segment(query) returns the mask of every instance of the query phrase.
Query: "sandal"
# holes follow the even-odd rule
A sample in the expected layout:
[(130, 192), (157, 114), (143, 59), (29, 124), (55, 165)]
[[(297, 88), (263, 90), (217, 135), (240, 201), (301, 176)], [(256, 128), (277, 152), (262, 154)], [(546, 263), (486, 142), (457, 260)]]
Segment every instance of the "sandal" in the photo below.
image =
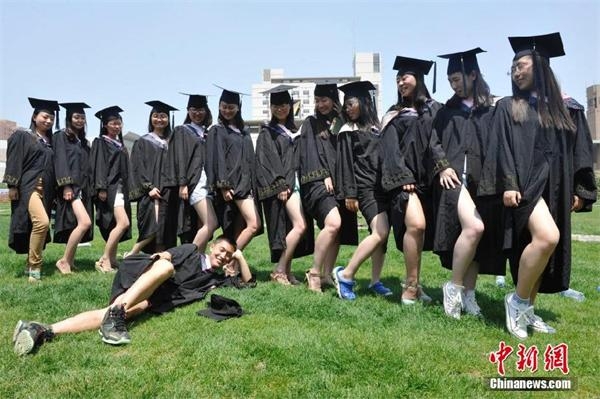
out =
[(28, 273), (28, 282), (33, 283), (37, 283), (41, 281), (41, 269), (35, 269), (29, 268)]
[(329, 272), (328, 274), (321, 277), (320, 282), (322, 288), (326, 286), (333, 287), (335, 287), (335, 283)]
[(309, 290), (314, 291), (312, 292), (322, 293), (321, 284), (321, 277), (320, 273), (313, 273), (309, 270), (305, 273), (307, 285)]
[(401, 299), (402, 303), (406, 305), (412, 305), (419, 301), (425, 304), (429, 304), (432, 300), (430, 296), (429, 296), (423, 291), (422, 286), (414, 283), (403, 283), (402, 285), (403, 291)]
[(71, 269), (71, 267), (67, 262), (62, 259), (59, 259), (56, 263), (55, 265), (59, 272), (64, 275), (73, 273), (72, 272)]
[(113, 273), (117, 271), (111, 267), (110, 263), (110, 261), (108, 266), (104, 266), (105, 261), (107, 261), (106, 258), (101, 257), (96, 263), (95, 261), (95, 269), (99, 272), (104, 274), (105, 273)]
[(274, 272), (270, 274), (271, 281), (287, 286), (291, 285), (290, 280), (289, 282), (288, 278), (285, 273), (278, 272)]
[(291, 273), (287, 275), (287, 278), (291, 285), (299, 285), (303, 284)]

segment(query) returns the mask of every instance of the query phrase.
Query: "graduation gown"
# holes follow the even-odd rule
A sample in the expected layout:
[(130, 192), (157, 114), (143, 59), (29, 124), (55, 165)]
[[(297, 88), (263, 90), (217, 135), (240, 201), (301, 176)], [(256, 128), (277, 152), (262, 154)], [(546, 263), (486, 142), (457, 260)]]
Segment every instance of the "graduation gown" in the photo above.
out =
[(560, 233), (560, 240), (543, 273), (539, 293), (554, 293), (569, 289), (571, 265), (571, 226), (570, 211), (573, 195), (577, 195), (583, 200), (584, 205), (581, 211), (590, 211), (596, 199), (597, 190), (593, 176), (592, 165), (592, 142), (583, 114), (583, 107), (577, 108), (573, 103), (567, 105), (577, 127), (575, 133), (561, 130), (540, 127), (534, 98), (530, 99), (525, 120), (521, 123), (514, 123), (512, 116), (512, 97), (506, 97), (496, 103), (491, 132), (495, 141), (498, 157), (493, 157), (489, 154), (485, 162), (479, 189), (480, 194), (502, 193), (509, 190), (519, 191), (523, 195), (518, 208), (507, 208), (505, 230), (506, 235), (505, 248), (511, 251), (509, 257), (513, 280), (517, 281), (519, 260), (525, 247), (532, 241), (527, 226), (531, 213), (540, 198), (544, 199)]
[[(96, 223), (104, 240), (108, 239), (110, 233), (117, 223), (114, 216), (114, 203), (118, 188), (120, 187), (124, 198), (124, 207), (129, 221), (131, 221), (131, 207), (129, 198), (130, 172), (129, 156), (126, 148), (123, 144), (116, 142), (105, 136), (102, 136), (93, 140), (90, 156), (92, 183), (92, 194), (96, 209)], [(120, 242), (131, 239), (131, 227), (129, 227), (125, 233), (121, 237)], [(101, 201), (98, 197), (98, 193), (101, 189), (107, 191), (107, 201)]]
[[(477, 189), (480, 179), (482, 166), (486, 150), (495, 151), (495, 149), (486, 149), (489, 133), (489, 125), (492, 113), (492, 107), (470, 108), (463, 104), (459, 97), (453, 96), (437, 114), (434, 123), (434, 128), (451, 166), (462, 180), (466, 180), (466, 187), (473, 200), (485, 226), (484, 233), (479, 243), (474, 259), (479, 262), (479, 274), (505, 275), (506, 259), (502, 252), (503, 230), (503, 211), (502, 198), (498, 196), (477, 197)], [(462, 185), (446, 190), (438, 184), (433, 184), (435, 219), (434, 252), (439, 255), (443, 267), (452, 269), (453, 250), (461, 230), (458, 212), (458, 201)]]
[(366, 129), (360, 129), (355, 123), (347, 123), (341, 129), (338, 136), (338, 151), (336, 165), (336, 179), (338, 183), (336, 190), (338, 197), (346, 199), (358, 199), (359, 209), (365, 218), (370, 230), (370, 223), (376, 215), (389, 210), (387, 199), (381, 186), (380, 144), (381, 132), (374, 127)]
[[(93, 204), (91, 199), (90, 190), (91, 169), (90, 164), (90, 151), (87, 142), (82, 143), (76, 135), (67, 135), (65, 130), (61, 130), (53, 135), (54, 159), (54, 166), (57, 186), (55, 223), (53, 241), (57, 243), (66, 243), (71, 233), (77, 226), (77, 220), (72, 208), (71, 202), (63, 200), (63, 189), (67, 186), (71, 186), (75, 198), (81, 197), (82, 202), (92, 221), (93, 219)], [(90, 228), (84, 235), (80, 242), (90, 242), (93, 238), (93, 228)]]
[[(168, 249), (176, 245), (178, 191), (175, 187), (176, 182), (174, 169), (173, 155), (169, 156), (169, 142), (160, 140), (154, 133), (147, 133), (134, 142), (131, 155), (132, 174), (132, 183), (130, 189), (130, 199), (138, 202), (137, 211), (138, 243), (154, 234), (154, 239), (141, 249), (147, 253), (155, 253), (158, 245)], [(158, 217), (155, 210), (155, 200), (147, 194), (154, 188), (158, 188), (160, 193)]]
[(214, 206), (216, 215), (224, 234), (234, 236), (235, 221), (242, 217), (234, 201), (225, 202), (221, 194), (221, 189), (232, 189), (234, 193), (234, 199), (243, 199), (254, 196), (256, 209), (259, 209), (258, 203), (253, 191), (255, 180), (255, 156), (253, 144), (250, 134), (244, 130), (237, 132), (232, 129), (221, 124), (211, 126), (209, 130), (207, 139), (206, 164), (206, 169), (208, 184), (215, 192)]
[(336, 172), (337, 146), (338, 137), (337, 132), (333, 134), (331, 126), (328, 130), (328, 135), (323, 137), (317, 129), (317, 118), (310, 116), (302, 123), (299, 147), (299, 174), (303, 207), (307, 214), (312, 218), (316, 219), (320, 229), (324, 227), (325, 212), (331, 210), (333, 206), (337, 207), (341, 217), (340, 236), (340, 244), (345, 245), (358, 245), (357, 214), (347, 210), (344, 203), (344, 198), (336, 197), (335, 193), (328, 193), (325, 187), (324, 180), (328, 177), (332, 179), (334, 188), (338, 186)]
[[(206, 137), (204, 132), (195, 127), (191, 124), (176, 126), (173, 133), (170, 147), (173, 151), (173, 157), (175, 165), (176, 186), (187, 186), (190, 197), (199, 181), (203, 170), (205, 170), (206, 148)], [(189, 200), (183, 200), (178, 198), (177, 234), (180, 238), (182, 243), (189, 243), (193, 241), (198, 229), (198, 216), (196, 210), (190, 205)]]
[[(205, 255), (200, 253), (194, 244), (185, 244), (167, 250), (171, 255), (171, 261), (175, 269), (175, 274), (159, 286), (148, 299), (150, 303), (150, 311), (157, 314), (161, 314), (169, 311), (176, 307), (199, 300), (203, 299), (209, 291), (215, 287), (224, 286), (233, 286), (237, 288), (245, 287), (250, 285), (242, 282), (239, 276), (231, 277), (226, 277), (222, 274), (210, 270), (202, 271), (201, 261)], [(124, 259), (115, 275), (111, 291), (110, 303), (130, 288), (133, 284), (153, 263), (148, 254), (137, 254)]]
[(409, 195), (400, 189), (403, 184), (415, 184), (417, 193), (426, 218), (426, 230), (423, 250), (431, 250), (433, 246), (433, 215), (432, 186), (439, 172), (450, 166), (436, 133), (433, 129), (433, 120), (441, 105), (430, 99), (419, 113), (411, 109), (404, 109), (400, 111), (391, 111), (383, 118), (392, 120), (385, 125), (382, 141), (382, 186), (389, 195), (391, 203), (391, 224), (393, 228), (396, 246), (399, 250), (403, 250), (403, 239), (406, 228), (404, 223), (405, 213)]
[[(278, 126), (273, 127), (264, 124), (257, 140), (256, 157), (256, 185), (258, 197), (262, 204), (266, 222), (271, 256), (271, 262), (276, 263), (286, 248), (286, 237), (293, 226), (287, 214), (284, 203), (277, 198), (278, 193), (287, 190), (293, 191), (295, 186), (298, 167), (298, 151), (299, 135), (294, 138), (289, 136)], [(295, 250), (293, 256), (295, 258), (311, 254), (314, 250), (314, 228), (312, 224), (306, 223), (307, 228)]]
[[(16, 253), (23, 254), (28, 253), (32, 225), (28, 209), (29, 200), (40, 178), (43, 184), (43, 202), (46, 212), (50, 218), (54, 195), (55, 180), (53, 162), (53, 149), (50, 142), (46, 142), (38, 136), (36, 132), (18, 129), (8, 139), (6, 167), (3, 181), (11, 188), (17, 188), (19, 193), (19, 199), (11, 202), (11, 215), (8, 244)], [(50, 232), (48, 232), (46, 242), (50, 242)]]

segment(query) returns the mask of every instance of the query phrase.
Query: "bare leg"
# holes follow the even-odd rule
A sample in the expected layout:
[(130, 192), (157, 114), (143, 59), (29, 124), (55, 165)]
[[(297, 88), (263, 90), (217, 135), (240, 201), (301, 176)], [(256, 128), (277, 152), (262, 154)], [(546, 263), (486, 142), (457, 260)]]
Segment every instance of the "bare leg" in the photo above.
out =
[[(142, 251), (144, 247), (154, 240), (157, 234), (153, 234), (148, 237), (142, 240), (135, 243), (128, 255), (138, 254)], [(158, 224), (158, 220), (160, 205), (160, 200), (156, 199), (153, 201), (155, 214), (155, 220)], [(157, 252), (162, 250), (165, 248), (157, 248)]]
[(465, 290), (466, 291), (468, 291), (475, 290), (477, 278), (478, 278), (479, 264), (476, 262), (472, 262), (470, 266), (468, 267), (463, 279)]
[[(57, 265), (61, 273), (70, 272), (72, 267), (74, 266), (74, 260), (77, 247), (84, 235), (92, 226), (90, 218), (85, 207), (80, 199), (76, 199), (72, 201), (71, 205), (77, 221), (77, 225), (70, 235), (62, 258), (58, 260)], [(61, 266), (58, 266), (60, 262)]]
[(533, 211), (529, 218), (528, 227), (532, 237), (531, 241), (525, 248), (520, 258), (516, 291), (517, 295), (523, 299), (528, 299), (537, 293), (534, 289), (544, 270), (550, 257), (554, 251), (560, 238), (560, 233), (554, 221), (544, 200), (541, 198), (535, 206)]
[(484, 225), (472, 199), (464, 185), (461, 189), (457, 206), (458, 210), (458, 215), (461, 226), (461, 232), (455, 244), (453, 253), (452, 274), (452, 283), (459, 286), (463, 286), (463, 280), (472, 261), (479, 242), (484, 230)]
[(114, 216), (116, 223), (115, 227), (111, 231), (105, 246), (104, 252), (101, 259), (105, 259), (110, 261), (110, 264), (117, 264), (116, 256), (118, 244), (121, 238), (125, 233), (130, 226), (130, 222), (124, 207), (114, 207)]
[(384, 265), (385, 257), (385, 253), (383, 249), (386, 242), (384, 242), (375, 249), (371, 256), (372, 262), (371, 285), (372, 285), (380, 281), (381, 273)]
[(418, 284), (420, 271), (422, 250), (424, 242), (424, 235), (426, 224), (424, 213), (419, 198), (415, 193), (410, 193), (405, 218), (406, 231), (403, 238), (403, 248), (406, 270), (406, 280), (407, 284)]
[(371, 222), (371, 234), (363, 239), (359, 244), (347, 266), (342, 273), (342, 278), (349, 280), (353, 280), (356, 273), (363, 262), (370, 256), (387, 240), (389, 232), (389, 224), (387, 214), (383, 212), (375, 216)]
[(236, 205), (240, 211), (246, 225), (236, 238), (236, 242), (238, 249), (243, 250), (257, 232), (259, 225), (259, 215), (254, 203), (254, 199), (250, 198), (245, 198), (247, 199), (235, 200)]
[(274, 270), (274, 272), (289, 274), (291, 267), (291, 261), (294, 252), (306, 229), (306, 224), (303, 217), (299, 193), (295, 191), (288, 199), (285, 204), (286, 212), (292, 224), (292, 228), (286, 236), (286, 249), (282, 254)]
[(194, 208), (202, 224), (201, 228), (198, 230), (193, 242), (199, 249), (200, 253), (204, 253), (208, 242), (217, 228), (217, 220), (211, 200), (206, 198), (193, 205)]
[[(317, 236), (315, 242), (315, 246), (313, 264), (310, 270), (311, 274), (329, 275), (333, 269), (333, 265), (337, 256), (336, 246), (339, 250), (339, 245), (336, 245), (336, 241), (341, 224), (341, 220), (339, 212), (337, 208), (333, 208), (328, 213), (324, 221), (324, 226)], [(324, 269), (322, 274), (321, 273), (322, 267)], [(332, 256), (334, 253), (335, 257)]]

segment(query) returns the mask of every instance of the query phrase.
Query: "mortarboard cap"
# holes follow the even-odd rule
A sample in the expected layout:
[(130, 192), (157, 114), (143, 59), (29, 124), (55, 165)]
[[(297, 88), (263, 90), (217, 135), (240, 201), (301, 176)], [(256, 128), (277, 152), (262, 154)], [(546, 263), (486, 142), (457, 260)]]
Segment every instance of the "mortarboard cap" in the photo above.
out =
[(180, 94), (189, 96), (188, 101), (187, 108), (193, 107), (198, 108), (208, 107), (207, 106), (207, 96), (205, 95), (195, 94), (181, 93), (180, 91)]
[(109, 118), (113, 117), (120, 118), (120, 112), (124, 112), (123, 111), (120, 107), (116, 106), (112, 106), (105, 108), (95, 113), (95, 116), (103, 122), (108, 120)]
[(369, 81), (356, 81), (340, 86), (339, 89), (348, 97), (366, 97), (370, 99), (371, 95), (370, 91), (376, 90), (376, 87)]
[(448, 59), (447, 76), (457, 72), (467, 73), (467, 74), (473, 71), (480, 71), (476, 55), (485, 51), (478, 47), (467, 51), (453, 53), (449, 54), (440, 55), (437, 57)]
[(262, 94), (270, 94), (270, 104), (275, 105), (279, 105), (288, 104), (292, 103), (292, 99), (290, 93), (289, 95), (289, 90), (294, 88), (298, 86), (293, 86), (281, 84), (266, 91), (262, 92)]
[(53, 113), (59, 111), (59, 104), (57, 101), (40, 99), (28, 97), (28, 99), (32, 107), (37, 111), (47, 111)]
[(207, 309), (201, 310), (197, 312), (198, 315), (207, 317), (219, 321), (231, 318), (243, 316), (244, 312), (239, 303), (232, 299), (215, 294), (211, 294), (210, 302), (207, 305)]
[(534, 52), (548, 59), (565, 55), (562, 40), (559, 32), (555, 32), (549, 34), (532, 36), (514, 37), (509, 37), (508, 39), (515, 53), (514, 60), (526, 55), (530, 55)]
[(218, 88), (223, 90), (219, 100), (228, 104), (232, 104), (241, 105), (241, 101), (240, 96), (243, 95), (247, 95), (247, 94), (235, 91), (229, 90), (217, 85), (214, 85)]
[(166, 113), (169, 114), (169, 112), (179, 110), (163, 102), (156, 100), (152, 101), (145, 102), (145, 104), (152, 107), (152, 112)]
[(327, 97), (331, 98), (335, 100), (339, 100), (339, 95), (338, 91), (337, 84), (333, 83), (327, 83), (323, 84), (318, 84), (315, 86), (314, 93), (315, 96), (323, 97)]
[(60, 103), (60, 107), (61, 106), (67, 110), (67, 114), (71, 114), (76, 113), (81, 114), (85, 114), (85, 110), (83, 109), (90, 108), (86, 103), (80, 102), (73, 102), (71, 103)]
[(420, 77), (422, 78), (429, 73), (432, 65), (434, 66), (433, 86), (433, 90), (434, 94), (436, 90), (437, 64), (433, 61), (429, 60), (425, 60), (400, 56), (396, 56), (394, 64), (393, 69), (398, 71), (397, 76), (401, 76), (407, 74), (411, 74), (416, 77)]

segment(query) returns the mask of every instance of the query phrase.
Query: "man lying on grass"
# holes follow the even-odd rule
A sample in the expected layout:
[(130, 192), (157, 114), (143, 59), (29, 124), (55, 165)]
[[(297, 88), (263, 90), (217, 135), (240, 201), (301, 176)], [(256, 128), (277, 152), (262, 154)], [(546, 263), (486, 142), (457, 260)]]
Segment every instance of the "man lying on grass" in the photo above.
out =
[[(149, 255), (140, 254), (131, 256), (123, 260), (114, 278), (109, 307), (84, 312), (50, 325), (19, 320), (13, 335), (14, 352), (20, 356), (30, 353), (44, 342), (50, 340), (57, 334), (81, 332), (98, 328), (103, 342), (114, 345), (128, 344), (131, 340), (124, 321), (147, 311), (160, 314), (187, 303), (203, 298), (210, 289), (224, 285), (242, 287), (252, 279), (248, 265), (241, 251), (236, 248), (235, 242), (224, 236), (218, 236), (209, 247), (210, 251), (207, 255), (200, 253), (194, 244), (185, 244), (160, 253)], [(224, 268), (224, 273), (215, 273), (220, 268)]]

